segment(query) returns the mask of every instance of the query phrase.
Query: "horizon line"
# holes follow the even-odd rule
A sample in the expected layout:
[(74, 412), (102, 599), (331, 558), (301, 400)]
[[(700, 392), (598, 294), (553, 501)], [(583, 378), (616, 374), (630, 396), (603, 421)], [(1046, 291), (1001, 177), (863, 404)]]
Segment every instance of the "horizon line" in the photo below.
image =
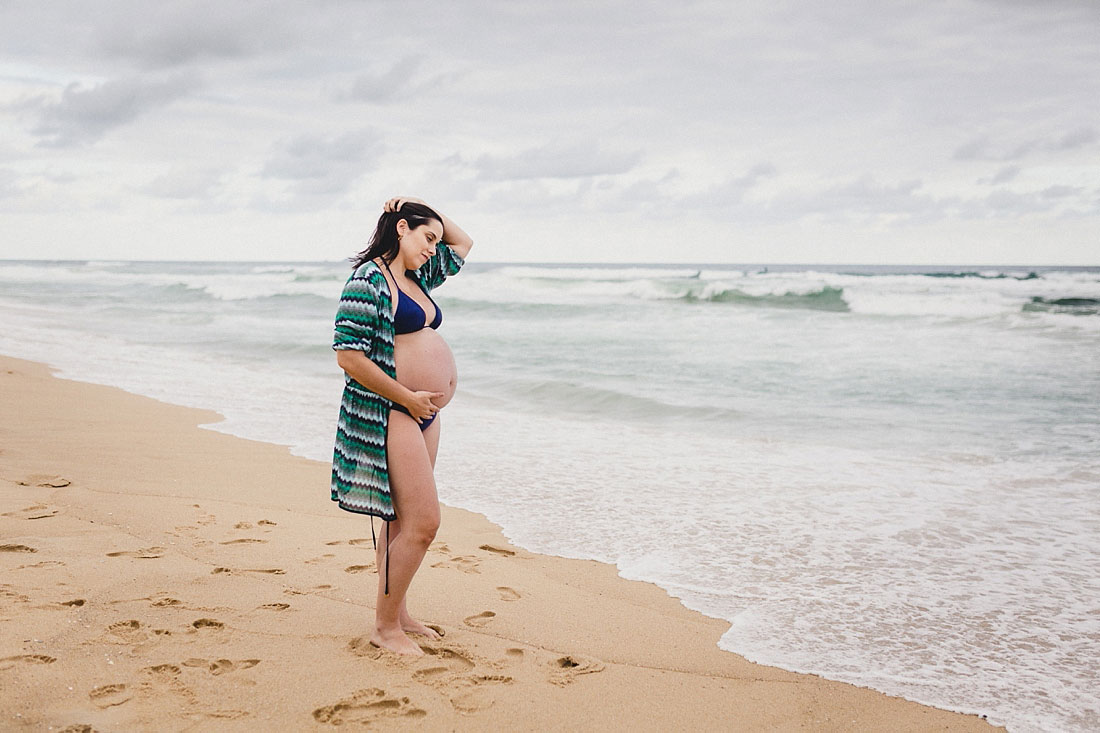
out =
[[(790, 267), (794, 266), (861, 267), (907, 267), (970, 268), (1058, 268), (1062, 267), (1083, 268), (1100, 268), (1100, 262), (1091, 264), (1051, 263), (999, 263), (871, 262), (669, 262), (577, 261), (478, 261), (474, 264), (495, 265), (536, 265), (563, 266), (576, 265), (610, 267), (638, 266), (687, 267), (713, 266), (728, 267), (750, 266), (755, 267)], [(25, 258), (0, 258), (0, 263), (82, 263), (175, 264), (333, 264), (346, 263), (347, 259), (333, 260), (278, 259), (272, 260), (242, 259), (168, 259), (86, 258), (29, 259)]]

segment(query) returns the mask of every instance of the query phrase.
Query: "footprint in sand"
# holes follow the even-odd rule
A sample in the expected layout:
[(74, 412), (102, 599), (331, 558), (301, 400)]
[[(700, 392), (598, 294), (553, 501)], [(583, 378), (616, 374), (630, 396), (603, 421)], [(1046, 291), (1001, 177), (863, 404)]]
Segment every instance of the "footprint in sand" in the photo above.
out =
[(153, 607), (166, 607), (181, 606), (183, 601), (165, 596), (164, 597), (154, 598), (149, 598)]
[(145, 559), (153, 559), (162, 557), (166, 549), (162, 547), (155, 546), (136, 550), (120, 551), (108, 553), (105, 556), (112, 557), (131, 557)]
[(58, 561), (41, 561), (41, 562), (25, 565), (21, 565), (16, 569), (37, 568), (43, 568), (64, 566), (65, 563)]
[(488, 674), (477, 674), (456, 679), (449, 690), (452, 707), (461, 714), (473, 714), (486, 709), (494, 703), (494, 697), (497, 693), (495, 687), (504, 684), (510, 684), (513, 680), (511, 676)]
[(53, 560), (41, 561), (31, 564), (20, 565), (15, 569), (40, 568), (46, 568), (63, 567), (66, 565), (64, 562)]
[(33, 474), (17, 482), (20, 486), (32, 486), (48, 488), (61, 488), (71, 485), (71, 481), (65, 478), (56, 475), (42, 474)]
[(448, 559), (432, 564), (432, 568), (448, 568), (460, 570), (466, 573), (480, 573), (478, 567), (480, 563), (476, 557), (471, 555), (462, 555), (460, 556), (454, 556)]
[(317, 564), (322, 563), (330, 559), (331, 559), (337, 556), (331, 553), (327, 553), (320, 556), (308, 559), (303, 562), (306, 564)]
[(176, 537), (193, 537), (198, 528), (196, 525), (180, 525), (173, 527), (173, 530), (166, 533)]
[(283, 590), (284, 594), (293, 596), (297, 595), (318, 594), (330, 590), (334, 590), (336, 587), (329, 584), (321, 584), (305, 590), (289, 588)]
[(14, 590), (14, 586), (7, 584), (2, 584), (0, 587), (0, 599), (1, 599), (23, 603), (29, 602), (29, 597)]
[(132, 699), (132, 695), (128, 690), (126, 685), (121, 683), (100, 686), (93, 689), (88, 693), (89, 697), (93, 704), (100, 708), (106, 708), (123, 704)]
[(369, 637), (363, 637), (355, 637), (350, 640), (348, 644), (348, 649), (353, 655), (373, 659), (379, 659), (385, 651), (371, 644)]
[(0, 658), (0, 670), (5, 670), (21, 664), (49, 664), (55, 662), (56, 658), (45, 655), (39, 655), (29, 654), (27, 655), (18, 655)]
[(487, 544), (482, 544), (479, 548), (493, 553), (508, 557), (513, 557), (516, 553), (512, 550), (498, 547)]
[(452, 647), (427, 647), (422, 647), (426, 654), (418, 662), (424, 666), (414, 672), (412, 676), (414, 680), (431, 686), (437, 689), (447, 686), (455, 676), (468, 673), (475, 665), (474, 659), (465, 652)]
[(8, 516), (22, 519), (31, 520), (51, 517), (58, 514), (58, 510), (43, 504), (36, 504), (17, 511), (7, 512), (0, 516)]
[(71, 608), (84, 606), (86, 602), (85, 599), (73, 599), (68, 601), (58, 602), (46, 605), (35, 607), (37, 608), (63, 610)]
[(349, 566), (344, 569), (347, 573), (355, 574), (360, 573), (365, 571), (369, 571), (374, 569), (374, 564), (368, 565), (355, 565)]
[(191, 658), (182, 662), (183, 666), (192, 667), (205, 668), (211, 675), (219, 675), (231, 672), (247, 669), (257, 665), (262, 661), (259, 659), (247, 659), (235, 661), (228, 659), (209, 660), (198, 658)]
[(333, 704), (318, 708), (313, 711), (313, 717), (317, 722), (334, 725), (342, 725), (350, 723), (366, 725), (388, 718), (419, 718), (427, 715), (426, 711), (412, 704), (409, 697), (389, 695), (382, 689), (370, 688), (357, 691)]
[(286, 570), (277, 568), (267, 569), (241, 568), (217, 567), (213, 569), (212, 574), (254, 573), (274, 574), (278, 575), (285, 574)]
[(374, 546), (374, 541), (368, 538), (355, 538), (348, 540), (348, 544), (353, 546), (357, 546), (370, 545), (372, 550)]
[(429, 552), (433, 552), (443, 554), (450, 554), (451, 550), (447, 544), (439, 542), (429, 545)]
[(427, 673), (429, 669), (436, 667), (441, 663), (444, 669), (451, 672), (465, 672), (474, 667), (476, 663), (474, 656), (468, 652), (456, 646), (449, 645), (440, 647), (424, 647), (426, 661), (430, 656), (433, 667), (423, 670)]
[(223, 629), (225, 625), (221, 622), (214, 619), (206, 618), (201, 618), (192, 622), (191, 626), (198, 630), (207, 629), (219, 630)]
[(501, 586), (496, 588), (500, 596), (500, 599), (504, 601), (514, 601), (518, 600), (523, 596), (511, 587)]
[(264, 543), (268, 542), (268, 540), (253, 538), (242, 538), (240, 539), (230, 540), (221, 542), (222, 545), (245, 544)]
[(141, 623), (135, 619), (114, 622), (107, 627), (108, 633), (120, 640), (126, 643), (137, 643), (145, 640), (149, 637), (145, 632)]
[(0, 552), (25, 553), (33, 553), (37, 552), (37, 549), (32, 547), (20, 544), (4, 544), (0, 546)]
[(172, 677), (180, 675), (181, 670), (179, 666), (171, 664), (161, 664), (143, 668), (141, 671), (147, 673), (159, 676), (165, 676)]
[(567, 655), (553, 660), (550, 664), (551, 669), (550, 682), (559, 686), (564, 686), (570, 684), (579, 676), (602, 671), (606, 667), (603, 663), (597, 660), (574, 655)]
[(463, 622), (470, 627), (478, 628), (486, 626), (495, 616), (495, 612), (487, 610), (475, 615), (469, 616), (463, 619)]
[(471, 714), (489, 707), (493, 702), (493, 686), (512, 682), (512, 678), (504, 675), (475, 673), (472, 669), (476, 666), (475, 657), (465, 652), (449, 646), (436, 648), (424, 647), (426, 656), (421, 659), (422, 668), (413, 673), (414, 680), (430, 686), (446, 695), (457, 712), (464, 714)]
[(276, 611), (282, 611), (286, 610), (290, 608), (290, 604), (284, 603), (267, 603), (269, 604), (264, 604), (258, 607), (260, 609)]
[[(193, 707), (197, 702), (197, 697), (194, 692), (180, 681), (181, 668), (173, 664), (160, 664), (140, 669), (143, 677), (137, 690), (139, 696), (143, 702), (155, 700), (158, 705), (168, 702), (172, 707), (181, 706), (185, 709)], [(171, 716), (173, 711), (166, 711)]]
[[(249, 529), (253, 528), (253, 523), (246, 521), (241, 521), (234, 524), (234, 529)], [(277, 523), (273, 521), (265, 519), (261, 519), (256, 522), (256, 526), (277, 526)]]

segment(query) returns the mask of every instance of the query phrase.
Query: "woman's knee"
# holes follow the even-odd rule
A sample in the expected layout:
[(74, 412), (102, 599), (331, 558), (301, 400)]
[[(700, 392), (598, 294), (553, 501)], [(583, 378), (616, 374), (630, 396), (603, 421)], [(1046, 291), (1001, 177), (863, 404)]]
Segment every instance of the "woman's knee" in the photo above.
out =
[(440, 525), (440, 516), (437, 514), (433, 516), (418, 517), (414, 522), (406, 518), (402, 528), (402, 536), (407, 536), (408, 540), (426, 548), (435, 538)]

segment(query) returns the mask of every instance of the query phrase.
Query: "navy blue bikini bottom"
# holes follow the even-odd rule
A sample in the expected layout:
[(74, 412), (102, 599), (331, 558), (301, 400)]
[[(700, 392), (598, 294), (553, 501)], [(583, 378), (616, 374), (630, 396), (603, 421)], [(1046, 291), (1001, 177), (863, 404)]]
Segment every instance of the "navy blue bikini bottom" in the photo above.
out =
[[(426, 430), (434, 421), (438, 415), (438, 412), (432, 414), (430, 418), (426, 419), (419, 423), (419, 426), (422, 432)], [(394, 409), (412, 417), (411, 413), (402, 405), (393, 401), (391, 407)]]

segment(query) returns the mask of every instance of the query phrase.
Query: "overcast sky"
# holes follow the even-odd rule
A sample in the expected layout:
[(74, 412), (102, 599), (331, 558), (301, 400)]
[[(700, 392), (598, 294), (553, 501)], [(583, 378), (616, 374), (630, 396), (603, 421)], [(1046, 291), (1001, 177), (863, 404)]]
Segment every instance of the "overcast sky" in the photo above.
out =
[(338, 260), (363, 247), (387, 196), (419, 195), (467, 229), (482, 261), (1038, 264), (1100, 264), (1100, 2), (1061, 0), (718, 2), (401, 2), (322, 0), (316, 2), (5, 0), (0, 9), (0, 258)]

